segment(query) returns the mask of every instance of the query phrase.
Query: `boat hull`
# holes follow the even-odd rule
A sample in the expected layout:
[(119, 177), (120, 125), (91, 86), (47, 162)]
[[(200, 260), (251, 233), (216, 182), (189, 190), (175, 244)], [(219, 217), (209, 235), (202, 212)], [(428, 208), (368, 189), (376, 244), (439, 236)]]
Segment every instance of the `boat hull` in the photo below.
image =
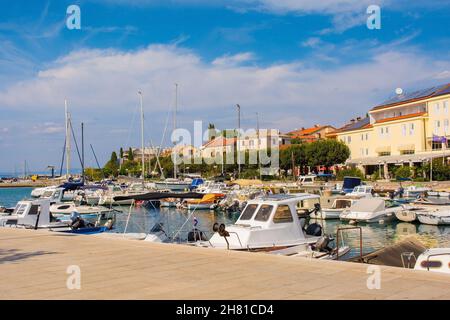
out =
[(398, 220), (402, 221), (403, 222), (413, 222), (417, 220), (417, 213), (411, 210), (403, 210), (401, 211), (395, 213), (395, 214)]
[(311, 213), (310, 216), (311, 218), (316, 219), (339, 219), (340, 215), (343, 211), (343, 209), (321, 209), (320, 211)]

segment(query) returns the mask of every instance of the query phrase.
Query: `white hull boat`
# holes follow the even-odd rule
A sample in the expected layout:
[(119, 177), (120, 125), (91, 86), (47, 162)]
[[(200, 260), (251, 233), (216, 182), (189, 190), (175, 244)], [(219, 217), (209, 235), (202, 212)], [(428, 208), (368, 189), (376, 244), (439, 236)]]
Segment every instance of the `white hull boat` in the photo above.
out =
[(330, 208), (324, 208), (322, 207), (320, 211), (314, 212), (310, 214), (311, 219), (312, 218), (319, 219), (339, 219), (340, 215), (344, 212), (344, 210), (350, 207), (353, 203), (357, 201), (357, 199), (353, 197), (346, 197), (348, 198), (339, 197), (334, 200)]
[(400, 205), (393, 201), (380, 198), (364, 198), (366, 199), (361, 199), (353, 204), (350, 208), (344, 210), (344, 212), (340, 215), (340, 219), (344, 221), (350, 221), (370, 223), (382, 223), (390, 221), (396, 218), (395, 213), (404, 209)]
[(214, 210), (217, 206), (217, 204), (205, 203), (200, 203), (196, 204), (187, 204), (186, 206), (188, 210)]
[(109, 212), (113, 211), (112, 210), (108, 208), (100, 206), (88, 206), (84, 205), (78, 206), (74, 204), (76, 203), (72, 203), (68, 202), (70, 203), (53, 204), (55, 205), (50, 206), (50, 212), (54, 215), (69, 215), (73, 213), (73, 212), (77, 212), (82, 215), (87, 215), (92, 214), (94, 215)]
[[(403, 210), (399, 212), (396, 212), (396, 216), (400, 221), (407, 222), (414, 222), (418, 220), (422, 223), (436, 225), (447, 224), (446, 216), (450, 216), (450, 202), (448, 199), (436, 198), (431, 198), (420, 198), (416, 200), (411, 204), (403, 205)], [(421, 217), (422, 221), (420, 221), (419, 216)]]
[(436, 211), (430, 212), (431, 211), (425, 212), (417, 213), (417, 219), (421, 222), (419, 223), (430, 225), (450, 225), (450, 207), (448, 207), (445, 211), (443, 210)]
[[(205, 247), (210, 247), (218, 249), (241, 250), (250, 251), (274, 251), (284, 249), (291, 247), (298, 247), (294, 250), (301, 252), (302, 245), (307, 251), (309, 246), (317, 244), (319, 239), (322, 239), (322, 227), (316, 223), (312, 224), (305, 230), (302, 222), (297, 213), (297, 206), (304, 201), (317, 199), (317, 195), (303, 194), (284, 194), (268, 196), (260, 199), (250, 200), (235, 224), (227, 227), (223, 224), (219, 226), (216, 222), (213, 228), (215, 232), (209, 241), (198, 241), (195, 245)], [(316, 208), (320, 206), (317, 201)]]
[(155, 183), (155, 188), (159, 190), (166, 190), (168, 189), (172, 191), (184, 191), (189, 190), (189, 189), (191, 185), (191, 181), (182, 181), (175, 179), (165, 179), (167, 180), (156, 182)]
[(418, 270), (436, 272), (450, 274), (450, 248), (433, 248), (425, 251), (418, 257), (413, 270)]
[(411, 209), (406, 209), (399, 211), (395, 213), (397, 219), (403, 222), (413, 222), (417, 220), (417, 215), (416, 213), (417, 209), (413, 208), (409, 208)]

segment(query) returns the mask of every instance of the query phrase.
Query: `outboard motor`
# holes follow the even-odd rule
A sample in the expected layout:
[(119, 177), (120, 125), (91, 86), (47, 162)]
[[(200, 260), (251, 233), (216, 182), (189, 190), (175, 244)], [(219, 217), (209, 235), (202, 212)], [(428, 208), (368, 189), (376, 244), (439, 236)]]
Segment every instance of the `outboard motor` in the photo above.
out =
[(188, 234), (188, 241), (191, 242), (202, 241), (206, 241), (208, 240), (204, 232), (196, 228), (193, 228)]
[(81, 216), (78, 212), (74, 211), (75, 212), (72, 212), (70, 217), (71, 221), (70, 225), (71, 229), (76, 230), (77, 230), (81, 228), (85, 228), (86, 226), (85, 222), (84, 221), (81, 217)]
[(320, 252), (332, 252), (333, 249), (328, 245), (335, 239), (333, 239), (327, 235), (323, 235), (312, 247), (313, 249)]
[(307, 235), (314, 236), (321, 236), (322, 234), (322, 227), (320, 224), (316, 223), (311, 223), (313, 224), (308, 225), (307, 229), (305, 231)]

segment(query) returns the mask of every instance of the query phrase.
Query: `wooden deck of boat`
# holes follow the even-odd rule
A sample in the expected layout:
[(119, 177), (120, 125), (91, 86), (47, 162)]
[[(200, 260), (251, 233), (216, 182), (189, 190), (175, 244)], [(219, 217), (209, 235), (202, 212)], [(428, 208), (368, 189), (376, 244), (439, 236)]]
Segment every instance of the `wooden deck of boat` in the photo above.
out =
[[(321, 261), (269, 255), (262, 253), (233, 252), (176, 245), (148, 243), (134, 240), (114, 239), (100, 236), (64, 235), (51, 232), (1, 228), (0, 233), (0, 299), (450, 299), (450, 275), (388, 267), (381, 267), (381, 289), (368, 289), (366, 283), (368, 278), (367, 265), (330, 261)], [(81, 289), (68, 290), (66, 283), (69, 276), (66, 272), (69, 265), (78, 265), (81, 271)]]

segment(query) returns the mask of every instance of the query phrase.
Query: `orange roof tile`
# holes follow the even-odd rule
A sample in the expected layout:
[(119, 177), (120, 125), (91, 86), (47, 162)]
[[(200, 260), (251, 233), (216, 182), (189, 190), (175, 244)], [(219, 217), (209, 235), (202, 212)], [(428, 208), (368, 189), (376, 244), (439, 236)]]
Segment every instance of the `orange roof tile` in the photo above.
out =
[(376, 123), (383, 123), (391, 121), (406, 119), (422, 116), (426, 114), (426, 112), (418, 112), (420, 113), (416, 113), (399, 116), (382, 119), (377, 121)]
[(325, 125), (321, 126), (316, 126), (304, 129), (297, 130), (289, 132), (288, 134), (294, 137), (300, 138), (303, 136), (309, 136), (316, 132), (328, 127), (332, 127), (329, 125)]
[(219, 147), (223, 146), (234, 145), (236, 141), (236, 138), (228, 138), (218, 137), (208, 142), (203, 145), (204, 148), (213, 147)]

